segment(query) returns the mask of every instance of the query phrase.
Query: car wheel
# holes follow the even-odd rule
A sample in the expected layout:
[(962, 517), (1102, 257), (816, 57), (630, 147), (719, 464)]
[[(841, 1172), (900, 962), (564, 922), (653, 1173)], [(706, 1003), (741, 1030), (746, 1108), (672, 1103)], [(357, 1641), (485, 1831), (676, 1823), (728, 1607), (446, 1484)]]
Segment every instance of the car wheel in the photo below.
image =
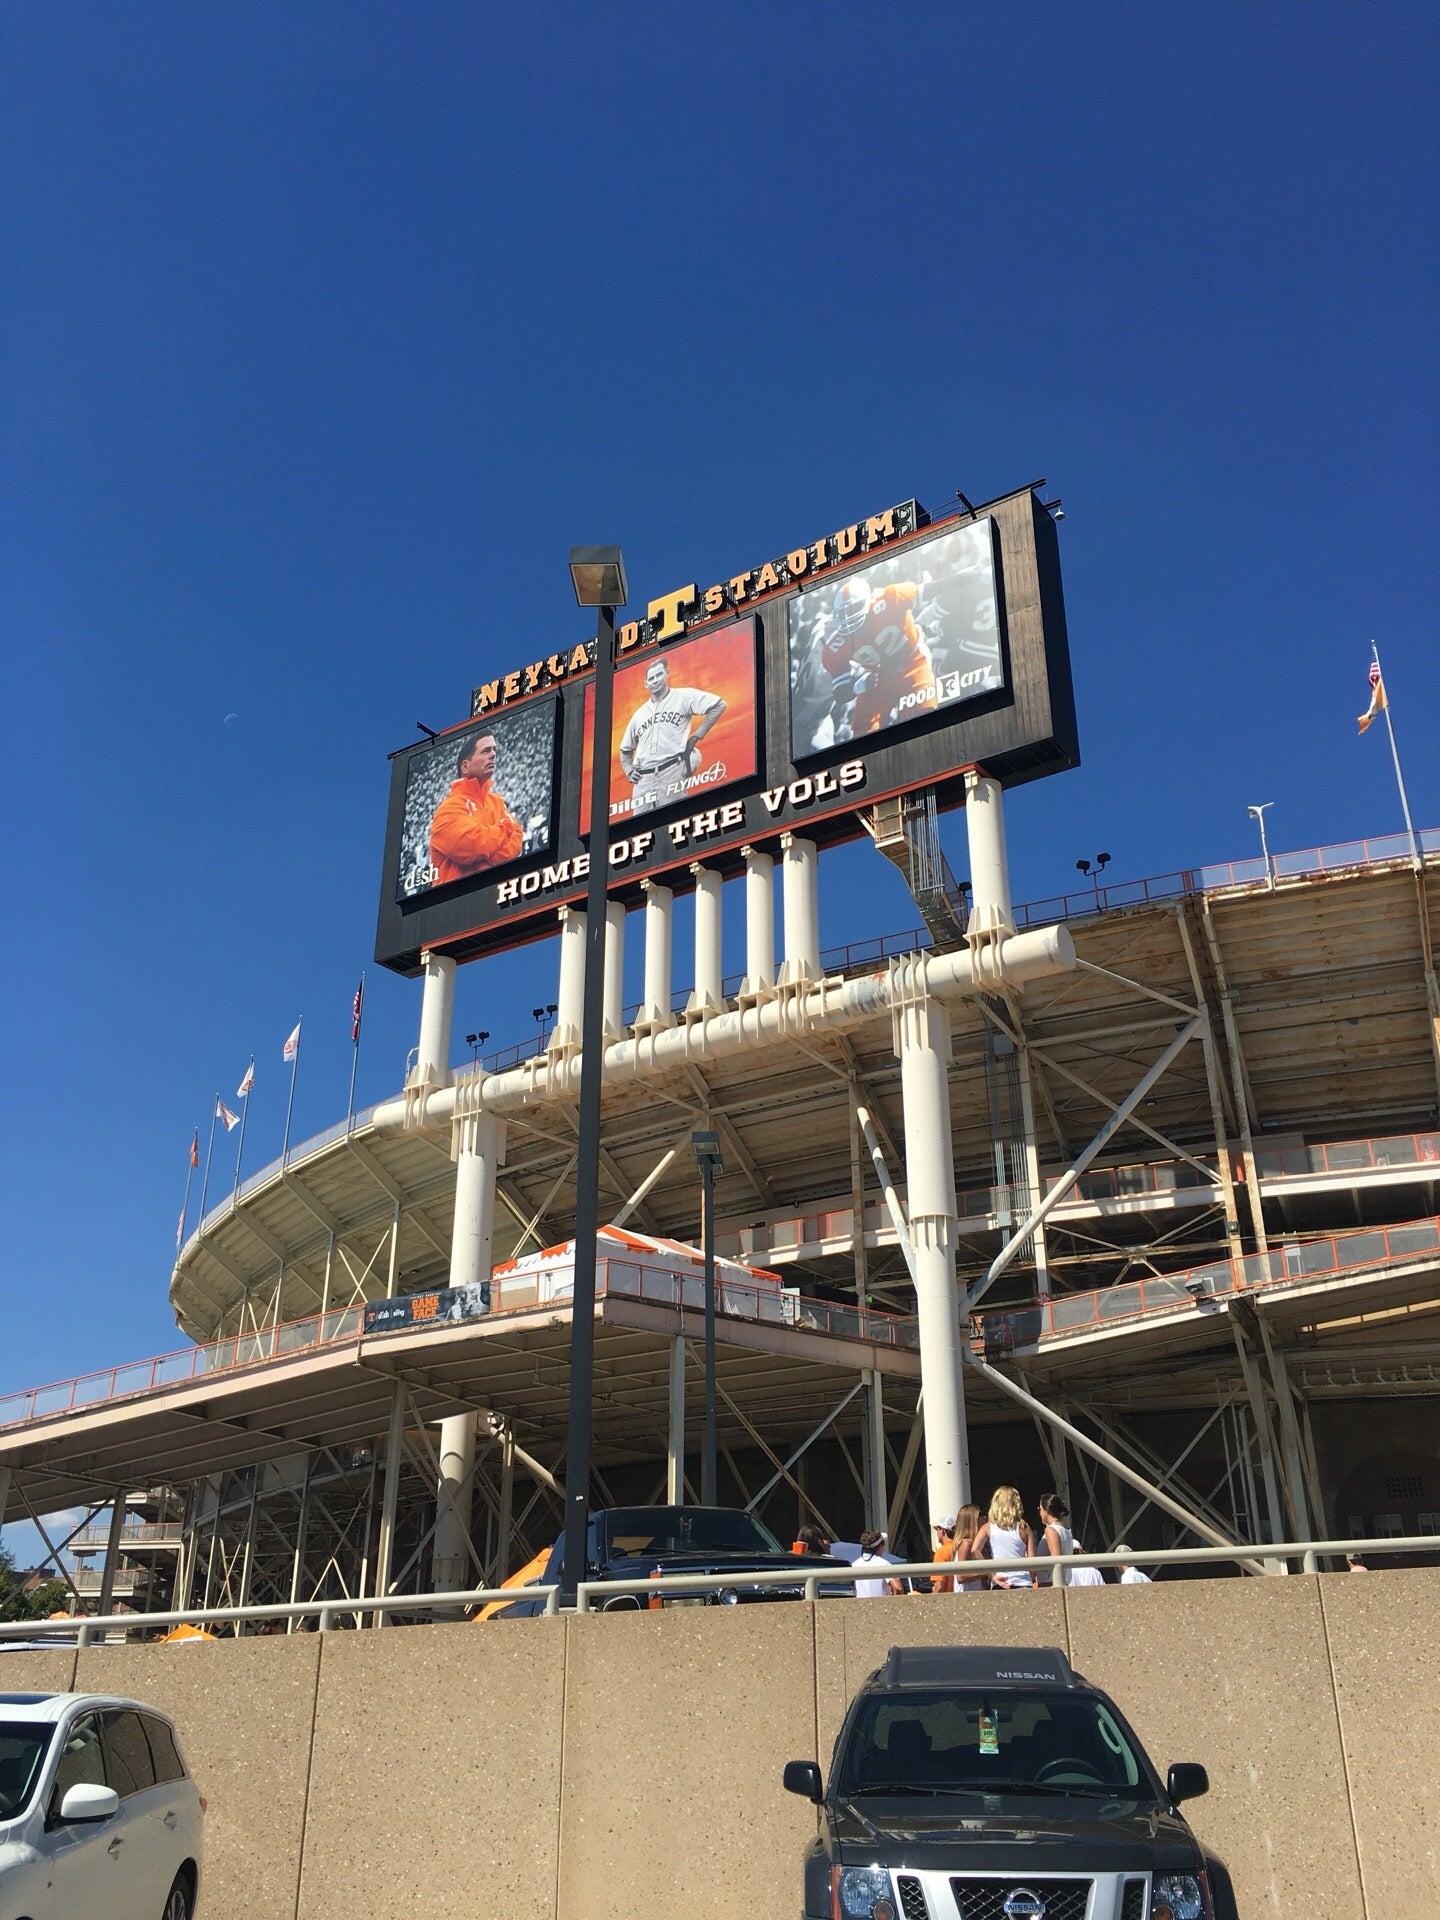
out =
[(176, 1877), (170, 1890), (160, 1920), (191, 1920), (192, 1910), (190, 1882), (183, 1872)]

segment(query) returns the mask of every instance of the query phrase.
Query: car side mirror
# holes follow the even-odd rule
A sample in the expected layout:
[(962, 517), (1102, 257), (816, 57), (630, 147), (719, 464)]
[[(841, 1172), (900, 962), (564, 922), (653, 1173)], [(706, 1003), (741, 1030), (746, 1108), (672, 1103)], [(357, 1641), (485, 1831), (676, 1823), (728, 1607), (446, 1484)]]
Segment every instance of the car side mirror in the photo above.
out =
[(1173, 1805), (1204, 1795), (1209, 1791), (1209, 1782), (1206, 1767), (1197, 1763), (1176, 1763), (1169, 1768), (1167, 1778), (1167, 1794)]
[(77, 1783), (67, 1790), (60, 1804), (59, 1819), (66, 1824), (97, 1824), (108, 1820), (117, 1812), (120, 1802), (118, 1792), (99, 1784)]
[(823, 1800), (824, 1794), (822, 1773), (817, 1763), (809, 1761), (791, 1761), (785, 1765), (783, 1773), (783, 1785), (785, 1790), (818, 1804)]

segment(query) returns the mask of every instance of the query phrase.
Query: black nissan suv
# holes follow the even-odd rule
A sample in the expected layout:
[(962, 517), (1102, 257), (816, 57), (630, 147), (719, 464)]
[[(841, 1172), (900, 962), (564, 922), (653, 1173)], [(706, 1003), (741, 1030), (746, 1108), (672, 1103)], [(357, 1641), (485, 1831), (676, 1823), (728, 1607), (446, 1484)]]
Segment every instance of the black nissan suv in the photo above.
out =
[(793, 1761), (784, 1769), (784, 1786), (819, 1806), (819, 1831), (803, 1865), (806, 1920), (1235, 1920), (1227, 1876), (1206, 1859), (1177, 1807), (1209, 1789), (1203, 1767), (1175, 1764), (1163, 1783), (1117, 1707), (1055, 1648), (975, 1647), (894, 1648), (852, 1700), (836, 1742), (828, 1788), (814, 1762)]

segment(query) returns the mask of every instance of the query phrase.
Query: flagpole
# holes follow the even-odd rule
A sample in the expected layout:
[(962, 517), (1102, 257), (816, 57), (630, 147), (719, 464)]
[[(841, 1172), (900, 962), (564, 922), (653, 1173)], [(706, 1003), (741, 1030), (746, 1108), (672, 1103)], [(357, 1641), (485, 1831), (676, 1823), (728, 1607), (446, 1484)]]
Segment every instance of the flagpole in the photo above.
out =
[(282, 1167), (288, 1160), (288, 1151), (296, 1083), (300, 1053), (300, 1039), (297, 1033), (294, 1057), (292, 1063), (292, 1076), (287, 1105), (282, 1153)]
[[(188, 1210), (188, 1202), (193, 1176), (195, 1156), (187, 1151), (187, 1171), (180, 1220), (180, 1232), (178, 1245), (183, 1243)], [(198, 1130), (194, 1139), (198, 1140)]]
[[(1399, 759), (1387, 688), (1385, 694), (1383, 709), (1406, 830), (1410, 842), (1412, 857), (1416, 870), (1420, 870), (1422, 863)], [(1380, 672), (1382, 688), (1384, 684), (1377, 643), (1372, 638), (1372, 654), (1376, 668)]]
[(244, 1096), (241, 1119), (240, 1134), (237, 1150), (232, 1200), (238, 1203), (238, 1197), (246, 1129), (248, 1119), (249, 1093)]
[(199, 1218), (201, 1224), (205, 1216), (205, 1209), (211, 1165), (220, 1098), (217, 1089), (212, 1106), (212, 1116), (202, 1183)]
[(354, 1024), (352, 1052), (352, 1068), (350, 1078), (347, 1111), (347, 1135), (353, 1123), (356, 1083), (358, 1068), (358, 1057), (361, 1027), (363, 1023), (363, 998), (365, 975), (362, 971), (356, 1002), (358, 1009)]

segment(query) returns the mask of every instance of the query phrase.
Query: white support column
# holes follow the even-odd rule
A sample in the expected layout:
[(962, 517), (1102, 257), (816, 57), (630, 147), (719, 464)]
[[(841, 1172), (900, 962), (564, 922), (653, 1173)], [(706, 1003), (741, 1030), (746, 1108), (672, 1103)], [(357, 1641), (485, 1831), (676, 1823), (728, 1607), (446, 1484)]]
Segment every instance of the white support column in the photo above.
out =
[(746, 913), (746, 969), (740, 992), (741, 1002), (753, 1001), (768, 995), (775, 986), (775, 940), (774, 935), (773, 856), (747, 846), (743, 851), (746, 866), (745, 889)]
[(573, 1054), (580, 1049), (583, 1006), (586, 916), (584, 911), (563, 905), (558, 911), (560, 938), (556, 1020), (547, 1044), (547, 1051), (552, 1054)]
[(454, 996), (455, 961), (427, 950), (422, 956), (423, 982), (420, 1027), (416, 1063), (411, 1076), (411, 1085), (430, 1086), (449, 1085), (449, 1065)]
[[(374, 1590), (378, 1597), (384, 1597), (388, 1591), (391, 1578), (400, 1475), (403, 1460), (405, 1416), (405, 1389), (402, 1380), (396, 1379), (394, 1383), (391, 1413), (387, 1433), (382, 1504), (377, 1550)], [(370, 1623), (373, 1628), (386, 1625), (387, 1615), (377, 1612), (371, 1615)], [(364, 1592), (363, 1573), (359, 1589)]]
[(694, 910), (695, 961), (693, 990), (686, 1009), (687, 1017), (721, 1011), (725, 1005), (723, 979), (722, 878), (719, 872), (694, 862), (689, 869), (695, 879)]
[(671, 1341), (669, 1361), (668, 1435), (667, 1446), (667, 1504), (684, 1505), (685, 1413), (685, 1341), (678, 1337)]
[(635, 1024), (636, 1033), (648, 1033), (675, 1025), (671, 1008), (673, 892), (660, 883), (646, 880), (641, 883), (645, 898), (644, 921), (645, 938), (643, 999)]
[(435, 1592), (457, 1591), (479, 1583), (467, 1545), (475, 1465), (478, 1417), (473, 1411), (447, 1419), (441, 1424), (438, 1454), (437, 1517), (433, 1546), (433, 1579)]
[[(450, 1287), (469, 1287), (488, 1280), (491, 1273), (496, 1174), (504, 1161), (506, 1134), (505, 1122), (486, 1112), (469, 1112), (457, 1118), (454, 1129), (456, 1188), (449, 1277)], [(471, 1584), (467, 1574), (471, 1566), (467, 1544), (470, 1490), (475, 1460), (476, 1414), (469, 1412), (447, 1418), (440, 1427), (436, 1522), (433, 1547), (433, 1575), (436, 1591), (452, 1590)]]
[(626, 910), (623, 904), (614, 901), (606, 907), (604, 974), (603, 1028), (604, 1038), (608, 1042), (622, 1038), (624, 996), (623, 987)]
[(505, 1160), (506, 1123), (484, 1111), (467, 1113), (457, 1119), (453, 1128), (456, 1181), (449, 1277), (450, 1287), (463, 1287), (487, 1280), (491, 1272), (496, 1173)]
[(907, 1193), (921, 1359), (928, 1505), (931, 1520), (948, 1519), (971, 1498), (963, 1379), (961, 1305), (956, 1282), (956, 1206), (948, 1082), (951, 1053), (950, 1018), (947, 1007), (924, 990), (916, 960), (891, 963), (896, 998), (893, 1026), (895, 1049), (901, 1065)]
[(998, 782), (975, 769), (965, 774), (966, 800), (965, 810), (972, 895), (972, 908), (967, 935), (971, 942), (995, 940), (1014, 930), (1008, 870), (1002, 792)]
[(820, 957), (816, 843), (788, 832), (781, 836), (784, 946), (785, 954), (779, 975), (781, 985), (792, 985), (820, 978)]
[[(1039, 1161), (1028, 1044), (1021, 1044), (1017, 1050), (1017, 1069), (1028, 1196), (1027, 1212), (1032, 1212), (1039, 1206), (1043, 1193)], [(1047, 1298), (1050, 1292), (1046, 1231), (1043, 1222), (1033, 1233), (1031, 1244), (1038, 1295)]]

